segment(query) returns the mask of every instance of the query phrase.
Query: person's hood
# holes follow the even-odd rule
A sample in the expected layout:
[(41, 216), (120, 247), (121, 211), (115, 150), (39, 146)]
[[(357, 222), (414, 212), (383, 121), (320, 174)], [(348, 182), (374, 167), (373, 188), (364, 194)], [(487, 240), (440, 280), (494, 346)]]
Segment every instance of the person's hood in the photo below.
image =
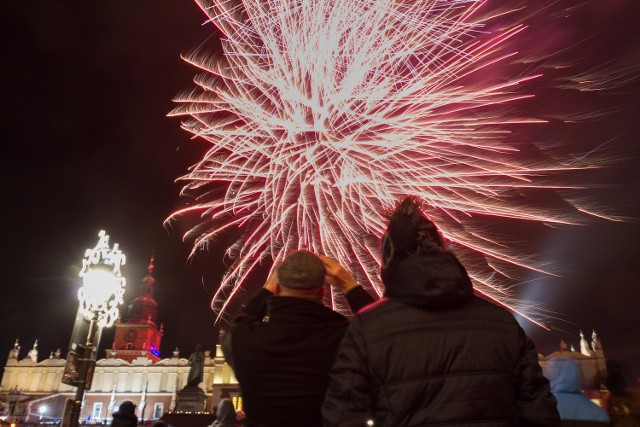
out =
[(551, 390), (554, 393), (581, 393), (581, 377), (580, 370), (577, 363), (571, 359), (561, 358), (555, 358), (548, 363), (544, 371), (546, 376), (550, 382)]
[(381, 277), (385, 287), (385, 296), (392, 298), (411, 305), (433, 309), (453, 308), (463, 304), (470, 300), (473, 295), (472, 283), (465, 269), (453, 254), (446, 251), (444, 241), (434, 223), (422, 212), (416, 198), (406, 197), (395, 209), (390, 216), (387, 228), (382, 238), (382, 256)]
[(236, 425), (236, 412), (233, 405), (231, 401), (227, 399), (222, 399), (219, 404), (216, 411), (216, 423), (214, 423), (214, 427), (219, 425), (223, 426), (228, 425)]
[(466, 271), (453, 254), (446, 252), (428, 254), (419, 254), (408, 257), (397, 264), (386, 276), (384, 281), (385, 287), (385, 296), (410, 305), (430, 309), (446, 309), (461, 306), (470, 300), (473, 295), (473, 289), (471, 281)]

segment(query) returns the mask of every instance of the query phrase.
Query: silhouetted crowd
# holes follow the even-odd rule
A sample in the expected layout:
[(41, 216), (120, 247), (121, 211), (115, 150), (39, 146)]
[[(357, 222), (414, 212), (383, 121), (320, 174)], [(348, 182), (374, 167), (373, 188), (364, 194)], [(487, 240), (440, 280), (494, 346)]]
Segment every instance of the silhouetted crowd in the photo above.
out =
[[(605, 410), (581, 394), (580, 369), (572, 359), (555, 359), (548, 365), (544, 375), (539, 363), (536, 348), (510, 312), (475, 293), (466, 269), (448, 249), (437, 228), (423, 213), (414, 198), (405, 198), (391, 213), (382, 241), (380, 266), (385, 295), (376, 300), (358, 284), (350, 272), (333, 258), (303, 250), (293, 252), (274, 268), (266, 282), (244, 305), (222, 337), (222, 346), (226, 359), (233, 369), (241, 389), (244, 413), (236, 414), (229, 399), (220, 403), (213, 426), (234, 427), (241, 425), (252, 427), (348, 427), (489, 426), (640, 426), (640, 406), (637, 395), (627, 389), (623, 378), (613, 372), (607, 385), (611, 393), (604, 403)], [(344, 300), (354, 314), (351, 320), (324, 305), (326, 284), (330, 285), (331, 300)], [(122, 422), (126, 408), (121, 407), (111, 426), (130, 426)]]

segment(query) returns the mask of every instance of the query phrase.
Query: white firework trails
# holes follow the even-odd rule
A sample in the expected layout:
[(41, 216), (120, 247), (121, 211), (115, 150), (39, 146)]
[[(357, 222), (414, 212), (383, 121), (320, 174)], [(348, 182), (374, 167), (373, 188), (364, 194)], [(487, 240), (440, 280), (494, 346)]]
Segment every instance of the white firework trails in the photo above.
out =
[[(498, 242), (477, 224), (493, 217), (555, 223), (576, 222), (562, 210), (539, 206), (518, 195), (530, 188), (559, 189), (547, 177), (557, 171), (583, 167), (577, 163), (560, 163), (543, 156), (523, 157), (508, 128), (515, 124), (544, 122), (519, 116), (512, 106), (530, 95), (522, 90), (524, 83), (539, 76), (534, 72), (494, 78), (494, 70), (513, 63), (518, 54), (506, 49), (509, 41), (526, 27), (516, 23), (488, 31), (482, 23), (497, 17), (479, 17), (482, 1), (406, 0), (286, 0), (200, 1), (201, 8), (221, 33), (222, 52), (212, 57), (196, 53), (186, 59), (204, 72), (195, 78), (196, 89), (179, 97), (174, 115), (187, 116), (183, 127), (212, 144), (209, 151), (184, 179), (187, 183), (183, 191), (200, 195), (197, 203), (175, 213), (173, 217), (196, 211), (203, 221), (185, 236), (195, 239), (194, 250), (203, 246), (227, 229), (242, 229), (242, 237), (227, 250), (233, 262), (215, 296), (212, 306), (220, 315), (252, 270), (267, 257), (278, 263), (290, 251), (301, 248), (334, 257), (356, 274), (360, 283), (381, 295), (383, 288), (379, 278), (379, 241), (385, 227), (384, 211), (407, 194), (421, 199), (425, 213), (436, 223), (454, 251), (467, 266), (478, 291), (525, 315), (532, 315), (509, 295), (513, 270), (541, 271), (541, 267), (503, 242)], [(343, 310), (341, 296), (336, 293), (330, 296), (335, 309)]]

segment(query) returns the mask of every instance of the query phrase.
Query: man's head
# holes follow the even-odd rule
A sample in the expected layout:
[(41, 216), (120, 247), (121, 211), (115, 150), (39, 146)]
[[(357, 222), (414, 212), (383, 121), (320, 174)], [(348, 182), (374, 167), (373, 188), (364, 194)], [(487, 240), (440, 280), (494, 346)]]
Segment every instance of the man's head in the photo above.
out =
[(278, 285), (281, 287), (281, 295), (285, 294), (293, 296), (314, 295), (318, 290), (323, 289), (323, 286), (326, 273), (325, 267), (320, 258), (308, 251), (296, 251), (287, 256), (277, 270)]
[(126, 400), (119, 405), (118, 409), (114, 415), (119, 414), (117, 415), (126, 416), (130, 416), (135, 415), (135, 412), (136, 406), (132, 401)]

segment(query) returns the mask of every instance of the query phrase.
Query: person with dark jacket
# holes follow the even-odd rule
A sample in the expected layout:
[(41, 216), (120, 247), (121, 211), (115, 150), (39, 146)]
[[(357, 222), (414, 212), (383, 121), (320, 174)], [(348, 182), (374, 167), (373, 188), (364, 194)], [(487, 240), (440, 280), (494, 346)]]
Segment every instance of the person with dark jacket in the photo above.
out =
[(604, 407), (611, 416), (611, 427), (640, 427), (640, 396), (635, 392), (627, 388), (625, 376), (619, 370), (619, 365), (606, 363), (609, 370), (606, 383), (609, 393), (604, 400)]
[(350, 321), (344, 316), (326, 307), (322, 303), (325, 282), (345, 293), (346, 298), (352, 310), (357, 310), (372, 302), (372, 298), (336, 260), (306, 251), (297, 251), (287, 256), (279, 267), (273, 271), (266, 283), (247, 303), (234, 320), (222, 339), (222, 346), (226, 359), (232, 367), (240, 386), (247, 425), (251, 427), (318, 427), (322, 425), (321, 406), (328, 381), (328, 373), (333, 363), (341, 339)]
[(112, 420), (111, 427), (134, 427), (138, 425), (138, 419), (135, 414), (135, 410), (136, 406), (133, 402), (126, 400), (119, 405), (117, 412), (116, 410), (112, 415), (113, 419)]
[(563, 358), (557, 358), (550, 360), (543, 372), (550, 382), (551, 390), (557, 401), (557, 406), (563, 427), (604, 427), (608, 426), (610, 422), (610, 418), (606, 411), (594, 403), (586, 397), (581, 394), (582, 386), (580, 368), (574, 360)]
[(536, 349), (512, 315), (503, 308), (474, 295), (471, 281), (465, 269), (453, 254), (444, 250), (444, 243), (433, 223), (425, 217), (415, 199), (407, 198), (400, 203), (392, 214), (382, 241), (381, 277), (385, 287), (385, 297), (362, 310), (353, 319), (344, 337), (330, 375), (330, 381), (322, 409), (325, 426), (360, 427), (372, 422), (375, 427), (442, 426), (558, 426), (560, 422), (555, 400), (539, 365)]

